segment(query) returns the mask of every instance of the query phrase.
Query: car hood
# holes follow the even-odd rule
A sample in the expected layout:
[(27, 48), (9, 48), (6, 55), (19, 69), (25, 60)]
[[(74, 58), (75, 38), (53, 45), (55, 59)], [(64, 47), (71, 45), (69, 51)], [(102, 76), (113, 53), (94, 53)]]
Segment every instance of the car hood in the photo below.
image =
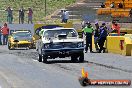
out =
[(44, 38), (42, 39), (43, 43), (50, 43), (51, 42), (55, 43), (60, 42), (83, 42), (83, 39), (79, 38), (71, 38), (61, 39), (55, 38), (57, 39), (46, 39)]

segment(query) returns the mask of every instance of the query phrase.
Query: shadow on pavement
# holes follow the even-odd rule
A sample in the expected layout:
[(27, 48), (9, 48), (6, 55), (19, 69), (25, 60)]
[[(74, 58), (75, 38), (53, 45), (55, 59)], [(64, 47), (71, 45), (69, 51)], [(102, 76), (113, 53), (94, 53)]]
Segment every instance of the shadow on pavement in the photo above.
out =
[(15, 50), (31, 50), (29, 49), (24, 48), (20, 48), (18, 49), (9, 49), (14, 51)]
[(61, 63), (84, 63), (82, 62), (78, 62), (80, 61), (73, 62), (70, 60), (50, 60), (49, 62), (48, 60), (46, 64), (50, 64)]

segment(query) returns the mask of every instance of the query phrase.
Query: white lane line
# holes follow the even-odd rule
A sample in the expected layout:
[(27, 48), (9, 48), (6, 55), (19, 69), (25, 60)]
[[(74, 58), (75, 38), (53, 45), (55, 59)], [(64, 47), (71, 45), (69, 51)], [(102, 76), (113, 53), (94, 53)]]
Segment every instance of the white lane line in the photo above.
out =
[(37, 62), (38, 60), (33, 59), (33, 61)]
[(41, 70), (45, 70), (47, 69), (43, 69)]
[(81, 66), (79, 64), (75, 63), (76, 64), (71, 64), (74, 66)]

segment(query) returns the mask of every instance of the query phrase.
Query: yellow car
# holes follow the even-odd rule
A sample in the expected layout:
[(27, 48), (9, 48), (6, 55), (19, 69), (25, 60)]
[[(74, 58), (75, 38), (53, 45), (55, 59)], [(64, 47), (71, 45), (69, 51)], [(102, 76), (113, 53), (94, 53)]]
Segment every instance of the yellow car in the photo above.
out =
[(10, 36), (9, 34), (8, 41), (8, 47), (9, 51), (10, 49), (23, 48), (30, 49), (35, 47), (35, 39), (32, 35), (31, 32), (27, 31), (14, 31), (16, 32), (12, 32)]

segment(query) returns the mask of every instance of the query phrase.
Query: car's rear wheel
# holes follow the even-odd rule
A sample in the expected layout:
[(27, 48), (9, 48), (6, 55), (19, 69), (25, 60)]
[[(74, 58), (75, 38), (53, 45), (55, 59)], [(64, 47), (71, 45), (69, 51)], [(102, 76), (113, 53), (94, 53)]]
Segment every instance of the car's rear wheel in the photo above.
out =
[(84, 62), (84, 52), (81, 52), (79, 56), (79, 62)]
[(39, 58), (38, 61), (41, 62), (42, 62), (42, 56), (43, 55), (39, 54)]

